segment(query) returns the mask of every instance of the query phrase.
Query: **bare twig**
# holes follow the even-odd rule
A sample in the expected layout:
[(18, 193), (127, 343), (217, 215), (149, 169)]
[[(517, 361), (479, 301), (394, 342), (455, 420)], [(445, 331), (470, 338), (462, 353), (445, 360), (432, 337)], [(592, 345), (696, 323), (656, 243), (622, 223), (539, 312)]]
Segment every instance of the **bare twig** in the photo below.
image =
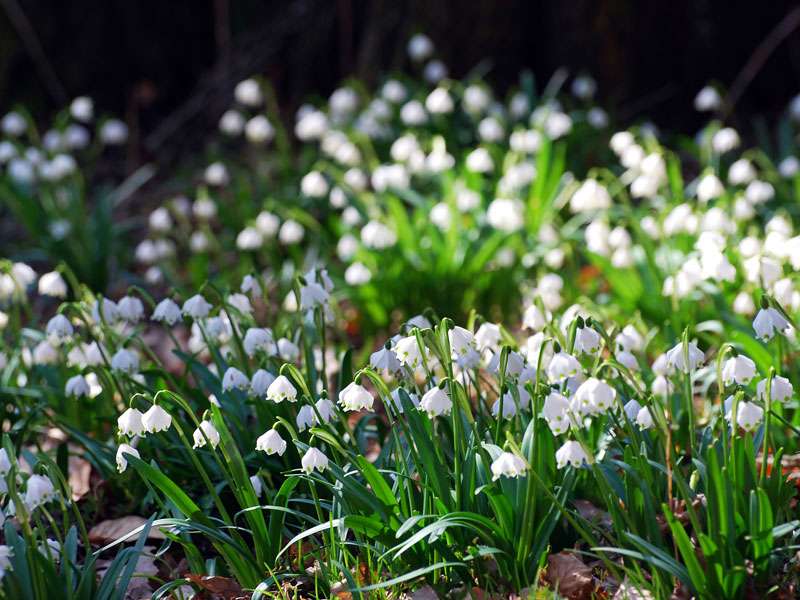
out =
[(770, 32), (754, 51), (734, 81), (724, 101), (721, 115), (723, 119), (729, 115), (745, 90), (760, 71), (772, 53), (800, 24), (800, 6), (790, 11)]
[(63, 105), (67, 102), (68, 98), (67, 92), (49, 61), (36, 33), (17, 0), (0, 0), (9, 19), (26, 48), (38, 71), (46, 88), (55, 101)]

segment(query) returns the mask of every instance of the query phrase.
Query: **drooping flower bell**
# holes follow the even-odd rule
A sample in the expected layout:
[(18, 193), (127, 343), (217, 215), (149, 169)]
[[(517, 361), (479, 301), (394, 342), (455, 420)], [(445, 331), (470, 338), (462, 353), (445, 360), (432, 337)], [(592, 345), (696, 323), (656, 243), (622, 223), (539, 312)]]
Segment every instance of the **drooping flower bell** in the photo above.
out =
[(136, 458), (140, 458), (140, 454), (137, 449), (130, 445), (122, 442), (119, 446), (116, 452), (116, 463), (118, 472), (122, 473), (127, 469), (128, 461), (124, 454), (128, 454)]
[(326, 470), (328, 466), (328, 458), (319, 450), (313, 447), (310, 447), (301, 459), (302, 470), (309, 475), (315, 469), (320, 472), (322, 472)]
[(142, 415), (142, 424), (146, 432), (151, 433), (155, 433), (165, 431), (171, 426), (172, 418), (163, 408), (158, 405), (154, 404)]
[(346, 411), (372, 410), (374, 399), (367, 389), (354, 382), (352, 382), (339, 393), (338, 402), (341, 407)]
[(281, 457), (285, 451), (287, 446), (286, 442), (275, 429), (270, 429), (259, 437), (256, 442), (256, 450), (265, 452), (268, 455), (277, 454)]
[(756, 373), (756, 367), (754, 362), (746, 356), (738, 355), (728, 359), (723, 366), (722, 371), (722, 376), (723, 382), (727, 385), (735, 383), (742, 385), (746, 385), (752, 380)]
[(501, 477), (516, 478), (524, 475), (527, 469), (527, 465), (524, 459), (512, 452), (503, 452), (493, 461), (490, 467), (493, 475), (493, 481)]
[[(776, 401), (784, 403), (791, 399), (793, 392), (793, 387), (790, 381), (786, 378), (777, 375), (772, 378), (770, 389), (770, 396), (772, 401)], [(763, 402), (766, 398), (767, 379), (763, 379), (757, 383), (757, 397)]]
[(285, 400), (291, 402), (295, 402), (297, 399), (297, 391), (288, 378), (280, 374), (272, 383), (267, 390), (266, 397), (274, 402), (279, 403)]
[(220, 442), (220, 434), (219, 432), (210, 420), (203, 420), (193, 433), (193, 448), (197, 448), (204, 447), (208, 441), (212, 448), (216, 448)]
[(117, 420), (119, 434), (131, 437), (143, 434), (145, 430), (142, 419), (143, 415), (138, 409), (131, 407), (126, 410)]
[(577, 468), (590, 462), (589, 458), (579, 441), (569, 440), (560, 447), (556, 453), (556, 458), (557, 468), (561, 469), (569, 465)]
[(452, 408), (452, 402), (446, 391), (438, 387), (434, 387), (426, 392), (423, 396), (420, 402), (420, 408), (426, 412), (431, 419), (437, 416), (449, 415)]

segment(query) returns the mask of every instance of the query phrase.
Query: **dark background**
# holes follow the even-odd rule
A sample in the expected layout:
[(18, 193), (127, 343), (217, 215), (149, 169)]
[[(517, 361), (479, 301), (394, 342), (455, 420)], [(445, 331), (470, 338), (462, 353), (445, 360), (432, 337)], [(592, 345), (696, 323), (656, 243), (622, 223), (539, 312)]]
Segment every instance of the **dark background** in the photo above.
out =
[[(530, 67), (541, 87), (558, 66), (588, 71), (598, 80), (600, 100), (623, 122), (647, 116), (663, 128), (691, 133), (702, 123), (690, 104), (698, 89), (711, 79), (730, 87), (759, 46), (793, 10), (800, 11), (798, 3), (778, 0), (751, 2), (696, 0), (653, 1), (631, 0), (452, 0), (299, 0), (288, 2), (253, 0), (0, 0), (0, 113), (21, 102), (41, 118), (62, 107), (75, 95), (88, 94), (95, 98), (98, 111), (120, 114), (131, 126), (137, 158), (170, 158), (211, 131), (231, 98), (233, 84), (253, 73), (264, 73), (275, 85), (283, 107), (289, 111), (310, 95), (328, 95), (343, 78), (354, 74), (373, 82), (382, 69), (406, 67), (405, 42), (418, 30), (430, 34), (453, 76), (462, 76), (484, 59), (490, 60), (489, 78), (501, 90), (516, 83), (520, 70)], [(800, 29), (794, 29), (756, 69), (736, 104), (734, 123), (746, 132), (755, 114), (775, 118), (800, 89)]]

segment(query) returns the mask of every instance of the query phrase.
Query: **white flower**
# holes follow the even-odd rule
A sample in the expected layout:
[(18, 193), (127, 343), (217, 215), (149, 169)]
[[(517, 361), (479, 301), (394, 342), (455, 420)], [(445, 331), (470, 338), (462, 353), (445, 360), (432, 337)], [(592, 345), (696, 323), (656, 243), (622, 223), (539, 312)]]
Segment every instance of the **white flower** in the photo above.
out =
[(757, 337), (763, 341), (768, 341), (772, 339), (776, 332), (782, 332), (789, 327), (788, 321), (783, 317), (781, 313), (772, 307), (760, 309), (753, 321), (753, 328)]
[(0, 448), (0, 477), (4, 477), (10, 472), (11, 468), (11, 463), (7, 453), (4, 448)]
[(306, 281), (306, 284), (301, 287), (300, 292), (300, 306), (301, 310), (310, 310), (318, 306), (323, 306), (328, 302), (329, 294), (320, 284), (310, 281)]
[(249, 120), (245, 126), (245, 135), (248, 141), (254, 144), (261, 144), (270, 141), (274, 136), (275, 131), (272, 125), (264, 115), (257, 115)]
[(130, 296), (124, 296), (117, 304), (118, 313), (120, 318), (130, 323), (135, 323), (142, 319), (144, 315), (144, 306), (140, 299)]
[(271, 331), (265, 328), (249, 328), (246, 332), (244, 337), (243, 344), (246, 353), (249, 357), (253, 357), (258, 351), (262, 351), (269, 355), (275, 354), (278, 351)]
[(665, 398), (671, 393), (671, 385), (668, 379), (663, 375), (658, 375), (654, 380), (651, 385), (651, 390), (654, 395)]
[(372, 279), (372, 274), (368, 268), (361, 262), (355, 262), (347, 268), (344, 275), (346, 283), (353, 286), (359, 286), (367, 283)]
[(430, 38), (424, 34), (418, 33), (411, 37), (408, 42), (407, 49), (409, 56), (413, 61), (418, 62), (426, 60), (433, 54), (434, 46)]
[(142, 424), (145, 431), (149, 433), (155, 433), (165, 431), (171, 426), (172, 418), (163, 408), (155, 404), (153, 404), (144, 414), (142, 417)]
[(247, 79), (238, 83), (234, 89), (234, 95), (237, 102), (250, 108), (258, 107), (263, 101), (263, 96), (258, 82), (254, 79)]
[(49, 320), (45, 330), (49, 341), (55, 345), (58, 345), (67, 340), (73, 335), (74, 331), (72, 324), (69, 321), (63, 314), (57, 314)]
[(278, 238), (281, 243), (285, 245), (289, 245), (299, 243), (303, 239), (305, 232), (304, 227), (298, 222), (292, 219), (287, 219), (281, 226), (278, 233)]
[(245, 390), (251, 385), (246, 375), (238, 369), (234, 367), (229, 367), (224, 374), (222, 381), (222, 390), (227, 391), (235, 389), (241, 390)]
[(117, 471), (121, 473), (127, 469), (128, 461), (124, 455), (128, 454), (136, 458), (140, 458), (140, 454), (137, 449), (126, 443), (119, 444), (116, 454)]
[(611, 197), (607, 189), (594, 179), (588, 179), (577, 189), (570, 200), (570, 207), (572, 211), (576, 213), (608, 209), (611, 205)]
[(229, 175), (226, 166), (218, 161), (207, 166), (204, 172), (204, 178), (207, 184), (211, 186), (222, 186), (227, 184), (229, 180)]
[(459, 326), (455, 326), (448, 331), (448, 338), (452, 353), (454, 357), (465, 354), (474, 347), (474, 335), (468, 330)]
[(262, 246), (264, 241), (261, 232), (257, 229), (253, 227), (246, 227), (237, 235), (236, 242), (236, 246), (239, 250), (246, 251), (251, 251), (258, 250)]
[(713, 150), (717, 153), (722, 154), (732, 150), (740, 145), (740, 138), (738, 133), (735, 129), (728, 127), (724, 127), (718, 131), (712, 136), (711, 143)]
[(449, 415), (452, 408), (452, 402), (447, 393), (438, 387), (434, 387), (426, 392), (423, 396), (420, 402), (420, 409), (424, 410), (430, 418), (443, 415)]
[(245, 126), (245, 120), (243, 115), (239, 111), (231, 109), (226, 111), (221, 117), (219, 123), (219, 128), (222, 133), (229, 136), (237, 136), (241, 134)]
[(303, 456), (301, 460), (302, 469), (306, 474), (310, 474), (315, 469), (320, 472), (323, 472), (328, 466), (328, 458), (320, 451), (314, 447), (310, 447)]
[(250, 393), (252, 396), (260, 398), (265, 396), (268, 388), (276, 379), (274, 375), (263, 369), (258, 369), (253, 375), (250, 384)]
[(581, 384), (575, 393), (574, 402), (578, 410), (574, 411), (584, 415), (599, 415), (609, 410), (616, 396), (616, 391), (606, 383), (604, 381), (591, 377)]
[(396, 234), (387, 226), (377, 221), (371, 220), (361, 229), (361, 239), (365, 246), (374, 249), (384, 249), (393, 246), (397, 240)]
[(349, 411), (372, 410), (374, 399), (367, 389), (353, 381), (339, 393), (338, 399), (338, 403), (342, 406), (343, 410)]
[(278, 355), (288, 361), (294, 361), (299, 357), (300, 353), (298, 346), (286, 338), (280, 338), (277, 343)]
[(151, 317), (152, 321), (158, 321), (163, 322), (170, 326), (174, 325), (181, 319), (182, 315), (180, 307), (173, 301), (167, 298), (158, 303), (155, 308)]
[(262, 294), (261, 284), (260, 286), (258, 279), (252, 275), (249, 274), (244, 276), (240, 287), (240, 291), (245, 294), (249, 294), (254, 298)]
[(316, 412), (320, 414), (318, 418), (315, 412), (314, 419), (314, 423), (319, 422), (319, 418), (324, 423), (328, 423), (334, 416), (336, 408), (332, 401), (327, 398), (321, 398), (315, 402)]
[(263, 493), (263, 485), (260, 478), (257, 474), (249, 477), (250, 481), (253, 488), (254, 493), (257, 498), (261, 497)]
[(202, 319), (207, 317), (212, 307), (212, 305), (207, 302), (203, 296), (197, 294), (185, 301), (182, 308), (183, 313), (193, 319)]
[(561, 469), (568, 465), (575, 467), (580, 467), (585, 463), (589, 464), (590, 460), (585, 451), (579, 442), (572, 440), (566, 442), (557, 450), (556, 455), (557, 468)]
[(495, 350), (499, 349), (499, 345), (501, 338), (501, 332), (500, 328), (497, 324), (485, 322), (480, 326), (475, 334), (474, 339), (475, 343), (480, 351)]
[(704, 354), (694, 343), (690, 342), (687, 344), (688, 364), (685, 360), (684, 349), (683, 343), (679, 343), (667, 352), (667, 364), (669, 368), (673, 368), (687, 373), (696, 369), (704, 360)]
[(642, 407), (638, 412), (636, 416), (636, 423), (640, 429), (644, 430), (652, 428), (654, 424), (653, 418), (649, 408), (647, 407)]
[(80, 397), (88, 396), (90, 392), (89, 384), (83, 376), (79, 374), (68, 379), (65, 386), (65, 393), (67, 396)]
[(553, 383), (557, 383), (562, 382), (568, 378), (576, 375), (580, 369), (580, 364), (575, 357), (560, 350), (553, 356), (547, 368), (547, 373), (549, 381)]
[(295, 402), (297, 399), (297, 391), (288, 378), (283, 375), (279, 375), (270, 385), (267, 390), (266, 397), (274, 402), (279, 403), (285, 400), (291, 402)]
[(0, 579), (1, 581), (6, 572), (11, 570), (11, 563), (10, 558), (14, 556), (13, 547), (6, 545), (0, 545)]
[(80, 96), (73, 100), (70, 105), (70, 113), (73, 118), (84, 123), (91, 121), (93, 119), (94, 111), (94, 107), (93, 100), (86, 96)]
[(277, 454), (282, 457), (287, 447), (287, 443), (286, 442), (275, 429), (270, 429), (256, 439), (256, 450), (265, 452), (268, 455)]
[(638, 414), (642, 407), (635, 399), (631, 399), (624, 405), (623, 410), (627, 418), (631, 421), (635, 421)]
[(399, 339), (394, 346), (394, 353), (401, 364), (413, 369), (417, 368), (421, 364), (422, 358), (422, 353), (417, 342), (416, 336), (412, 335)]
[(109, 119), (103, 123), (100, 129), (99, 136), (103, 143), (110, 146), (114, 146), (123, 144), (127, 141), (128, 135), (128, 128), (126, 124), (118, 119)]
[(486, 218), (490, 226), (506, 233), (512, 233), (522, 228), (524, 224), (524, 206), (521, 201), (514, 199), (498, 199), (492, 201), (487, 209)]
[(220, 442), (220, 434), (211, 421), (207, 420), (203, 420), (193, 433), (194, 448), (204, 447), (207, 440), (212, 448), (216, 448)]
[(41, 475), (31, 475), (27, 482), (27, 486), (25, 495), (24, 502), (29, 511), (33, 511), (36, 508), (54, 499), (56, 494), (53, 484), (49, 478)]
[(553, 390), (545, 399), (542, 414), (551, 430), (554, 435), (564, 434), (570, 428), (569, 407), (569, 401), (565, 396)]
[(729, 385), (735, 382), (741, 385), (747, 385), (756, 374), (756, 367), (754, 362), (746, 356), (738, 355), (728, 359), (723, 366), (722, 371), (722, 378), (724, 383)]
[(532, 304), (524, 311), (522, 327), (534, 331), (540, 331), (545, 327), (550, 316), (539, 309), (538, 305)]
[(714, 111), (720, 108), (722, 101), (720, 94), (716, 89), (710, 86), (704, 86), (698, 93), (694, 100), (695, 109), (700, 112), (709, 112)]
[(521, 457), (514, 453), (508, 452), (502, 452), (492, 463), (490, 467), (493, 475), (493, 480), (497, 480), (501, 477), (517, 478), (523, 475), (527, 469), (527, 464)]
[(316, 421), (316, 416), (312, 406), (308, 405), (305, 405), (300, 408), (296, 417), (296, 424), (299, 432), (301, 432), (314, 425)]
[(143, 434), (145, 430), (142, 419), (144, 417), (138, 409), (130, 407), (117, 419), (118, 430), (121, 435), (131, 437)]
[(329, 184), (323, 175), (317, 171), (311, 171), (304, 176), (301, 180), (301, 190), (304, 195), (313, 198), (321, 198), (327, 195), (329, 190)]
[[(763, 409), (754, 403), (746, 401), (739, 401), (737, 408), (736, 424), (747, 432), (754, 432), (763, 420)], [(725, 406), (727, 413), (726, 418), (730, 421), (733, 408), (733, 398), (729, 397), (725, 402)]]
[(757, 174), (752, 162), (745, 158), (741, 158), (733, 163), (728, 170), (728, 180), (731, 185), (742, 185), (747, 184), (756, 178)]
[(599, 333), (589, 326), (585, 326), (576, 328), (574, 350), (585, 354), (596, 355), (600, 348), (602, 339)]
[(696, 193), (698, 200), (703, 203), (707, 203), (711, 200), (720, 196), (724, 193), (724, 187), (718, 178), (713, 174), (706, 174), (700, 181), (697, 186)]
[(138, 372), (139, 368), (139, 360), (138, 356), (135, 352), (123, 348), (119, 350), (112, 356), (111, 363), (112, 370), (130, 374), (128, 375)]
[(427, 97), (425, 101), (425, 108), (432, 114), (444, 114), (452, 112), (454, 108), (454, 102), (448, 90), (440, 87), (433, 90)]
[[(793, 392), (793, 387), (790, 381), (783, 377), (777, 375), (773, 377), (770, 388), (771, 401), (778, 401), (784, 403), (791, 399)], [(757, 397), (763, 401), (766, 399), (766, 391), (767, 379), (763, 379), (757, 383)]]
[(68, 290), (67, 285), (61, 274), (56, 271), (43, 274), (38, 282), (38, 288), (39, 294), (53, 297), (62, 298), (66, 297)]

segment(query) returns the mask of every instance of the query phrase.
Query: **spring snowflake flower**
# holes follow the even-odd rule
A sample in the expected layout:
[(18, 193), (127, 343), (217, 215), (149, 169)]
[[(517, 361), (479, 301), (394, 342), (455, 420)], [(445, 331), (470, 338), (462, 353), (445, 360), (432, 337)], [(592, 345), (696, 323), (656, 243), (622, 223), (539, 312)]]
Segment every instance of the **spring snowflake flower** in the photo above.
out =
[(254, 298), (260, 296), (262, 293), (262, 289), (257, 278), (252, 275), (245, 275), (240, 286), (240, 291), (244, 294), (248, 294)]
[(346, 411), (372, 410), (374, 399), (367, 389), (353, 381), (339, 393), (339, 397), (338, 404)]
[(474, 335), (468, 330), (459, 326), (456, 326), (448, 331), (448, 338), (452, 353), (454, 357), (460, 356), (466, 354), (469, 350), (473, 348), (474, 342)]
[(779, 311), (771, 307), (760, 309), (753, 321), (753, 327), (756, 337), (766, 342), (772, 339), (776, 332), (782, 332), (788, 328), (789, 324)]
[(263, 95), (259, 83), (254, 79), (247, 79), (238, 83), (234, 89), (234, 96), (237, 102), (247, 107), (254, 108), (262, 104), (263, 100)]
[(577, 407), (577, 412), (583, 415), (599, 415), (610, 409), (616, 396), (616, 390), (603, 381), (593, 377), (588, 379), (580, 385), (575, 393), (574, 401)]
[(582, 446), (578, 441), (570, 440), (566, 442), (557, 450), (556, 455), (557, 468), (561, 469), (567, 466), (568, 464), (576, 468), (581, 466), (585, 463), (588, 464), (590, 460)]
[(68, 379), (65, 386), (65, 395), (73, 397), (85, 397), (89, 395), (90, 391), (90, 387), (84, 376), (79, 374)]
[(258, 369), (253, 375), (250, 384), (250, 395), (260, 399), (265, 396), (269, 387), (276, 379), (274, 375), (263, 369)]
[(305, 285), (301, 286), (300, 293), (300, 306), (301, 310), (311, 310), (318, 306), (325, 306), (327, 303), (329, 298), (329, 294), (321, 284), (307, 280)]
[(244, 337), (243, 344), (244, 349), (247, 355), (252, 358), (257, 352), (262, 351), (269, 355), (274, 355), (277, 351), (277, 347), (274, 341), (272, 333), (269, 329), (263, 328), (249, 328), (246, 332)]
[(603, 210), (610, 208), (611, 204), (611, 197), (606, 188), (594, 179), (588, 179), (577, 189), (570, 200), (570, 209), (575, 213)]
[(263, 493), (263, 485), (261, 479), (258, 475), (249, 476), (250, 482), (253, 488), (254, 493), (257, 498), (261, 497)]
[(266, 393), (267, 399), (277, 403), (284, 401), (295, 402), (297, 399), (297, 391), (288, 378), (283, 375), (279, 375), (269, 386)]
[(0, 448), (0, 477), (5, 477), (10, 471), (12, 466), (7, 452), (4, 448)]
[(512, 452), (503, 452), (493, 461), (490, 467), (493, 475), (493, 482), (501, 477), (516, 478), (524, 475), (527, 469), (527, 465), (524, 459)]
[(135, 352), (123, 348), (119, 350), (112, 356), (111, 363), (112, 370), (117, 371), (131, 375), (139, 371), (139, 360), (138, 356)]
[(313, 407), (309, 405), (304, 405), (299, 410), (295, 420), (299, 432), (301, 432), (312, 426), (316, 423), (316, 416)]
[(278, 355), (284, 359), (291, 362), (297, 360), (300, 354), (300, 350), (297, 345), (286, 338), (280, 338), (277, 343), (277, 347)]
[[(335, 406), (332, 401), (327, 398), (320, 398), (315, 404), (316, 412), (314, 415), (314, 422), (317, 423), (321, 419), (323, 423), (329, 423), (335, 414)], [(320, 413), (318, 418), (316, 413)]]
[(662, 375), (658, 375), (653, 381), (651, 385), (651, 390), (654, 395), (664, 398), (668, 397), (672, 390), (671, 385), (669, 381), (666, 376)]
[(183, 314), (184, 314), (195, 320), (202, 319), (207, 317), (212, 307), (212, 305), (207, 302), (204, 297), (198, 294), (198, 295), (193, 296), (184, 302), (182, 309)]
[(287, 219), (281, 226), (278, 233), (278, 238), (281, 243), (285, 245), (289, 245), (299, 243), (304, 238), (305, 232), (305, 228), (298, 222), (292, 219)]
[(694, 106), (697, 111), (702, 112), (709, 112), (717, 110), (721, 107), (722, 99), (718, 91), (713, 86), (705, 86), (699, 91), (694, 100)]
[(742, 385), (746, 385), (756, 376), (756, 367), (754, 362), (746, 356), (738, 355), (727, 360), (723, 366), (722, 375), (723, 382), (727, 385), (735, 383)]
[(725, 192), (724, 187), (719, 179), (713, 174), (707, 174), (698, 182), (696, 193), (699, 201), (705, 204), (711, 200), (720, 196)]
[(0, 579), (1, 581), (6, 572), (11, 570), (11, 559), (14, 555), (13, 548), (7, 545), (0, 545)]
[(68, 290), (67, 285), (61, 274), (56, 271), (43, 274), (38, 282), (38, 288), (39, 294), (58, 298), (62, 298), (66, 297)]
[(264, 115), (258, 115), (248, 120), (244, 128), (245, 136), (248, 141), (254, 144), (262, 144), (271, 140), (274, 136), (275, 131), (273, 126)]
[(128, 454), (136, 458), (140, 458), (140, 454), (137, 449), (130, 445), (122, 442), (119, 446), (116, 452), (116, 459), (117, 469), (119, 473), (123, 473), (127, 469), (128, 463), (127, 458), (123, 455)]
[(203, 420), (193, 433), (193, 448), (205, 447), (207, 440), (212, 448), (216, 448), (220, 442), (220, 434), (211, 421), (207, 420)]
[(144, 417), (138, 409), (130, 407), (117, 420), (119, 434), (130, 437), (142, 435), (145, 431), (142, 419)]
[(715, 133), (712, 137), (711, 144), (714, 151), (719, 154), (723, 154), (732, 150), (739, 146), (741, 142), (739, 134), (735, 129), (728, 127), (724, 127)]
[(549, 381), (553, 383), (558, 383), (562, 382), (568, 378), (575, 376), (580, 370), (580, 364), (575, 357), (563, 351), (558, 351), (552, 358), (547, 368), (547, 373)]
[(446, 391), (438, 387), (434, 387), (426, 392), (423, 396), (420, 402), (420, 409), (425, 411), (430, 418), (449, 415), (452, 408), (452, 402)]
[(175, 302), (167, 298), (158, 303), (153, 312), (151, 319), (154, 321), (162, 322), (170, 326), (175, 325), (182, 317), (181, 309)]
[(643, 407), (635, 400), (631, 398), (623, 407), (623, 411), (629, 421), (635, 421), (639, 411)]
[(142, 319), (144, 315), (144, 306), (140, 299), (130, 296), (124, 296), (117, 304), (118, 313), (120, 318), (130, 323), (135, 323)]
[(501, 336), (501, 331), (499, 326), (493, 323), (482, 323), (475, 334), (474, 339), (475, 343), (480, 351), (492, 350), (496, 351), (499, 347)]
[(415, 369), (422, 364), (422, 352), (417, 342), (416, 336), (411, 335), (400, 339), (396, 342), (393, 350), (398, 359), (401, 364), (410, 368)]
[(557, 435), (565, 433), (570, 428), (569, 407), (570, 409), (569, 401), (566, 397), (556, 391), (552, 391), (545, 399), (542, 414), (553, 434)]
[(63, 342), (71, 338), (74, 332), (73, 326), (63, 314), (57, 314), (49, 320), (46, 329), (46, 334), (50, 342), (56, 345), (60, 345)]
[(536, 305), (532, 304), (524, 311), (522, 327), (534, 331), (540, 331), (546, 326), (549, 316)]
[(52, 500), (57, 496), (52, 482), (48, 477), (40, 475), (33, 475), (28, 479), (24, 501), (25, 505), (30, 512), (38, 507)]
[(238, 369), (234, 367), (229, 367), (224, 374), (222, 381), (222, 390), (227, 391), (235, 389), (241, 390), (245, 390), (251, 385), (246, 375)]
[[(764, 413), (763, 409), (754, 403), (743, 400), (739, 402), (737, 407), (736, 424), (744, 430), (748, 432), (754, 432), (762, 422)], [(732, 395), (725, 401), (726, 418), (729, 422), (732, 421), (733, 401)]]
[(346, 269), (344, 276), (347, 284), (353, 286), (359, 286), (367, 283), (372, 279), (372, 274), (368, 268), (361, 262), (355, 262)]
[(158, 405), (154, 404), (142, 415), (142, 423), (144, 430), (149, 433), (156, 433), (166, 431), (171, 426), (172, 418), (163, 408)]
[(521, 201), (514, 199), (503, 199), (499, 198), (492, 201), (487, 209), (486, 218), (490, 226), (505, 233), (513, 233), (521, 229), (524, 225), (525, 209)]
[(679, 343), (667, 352), (667, 364), (670, 368), (679, 370), (687, 373), (696, 369), (701, 365), (704, 360), (704, 354), (694, 343), (690, 342), (687, 344), (688, 364), (685, 359), (683, 343)]
[(654, 426), (654, 421), (651, 413), (649, 407), (642, 407), (637, 413), (635, 421), (638, 427), (643, 430), (649, 429)]
[(282, 457), (287, 447), (287, 443), (286, 442), (275, 429), (270, 429), (260, 436), (258, 438), (256, 442), (256, 450), (265, 452), (268, 455), (277, 454)]
[[(790, 381), (783, 377), (775, 375), (772, 380), (770, 390), (771, 400), (785, 403), (790, 400), (793, 394), (793, 387)], [(766, 399), (766, 393), (767, 379), (763, 379), (757, 383), (757, 397), (763, 401)]]
[(589, 326), (579, 326), (576, 330), (574, 349), (576, 352), (580, 352), (591, 355), (596, 355), (600, 350), (602, 338), (599, 333)]
[(320, 472), (322, 472), (326, 470), (328, 466), (328, 458), (319, 450), (313, 447), (310, 447), (303, 456), (301, 460), (302, 469), (306, 474), (310, 474), (315, 469)]

